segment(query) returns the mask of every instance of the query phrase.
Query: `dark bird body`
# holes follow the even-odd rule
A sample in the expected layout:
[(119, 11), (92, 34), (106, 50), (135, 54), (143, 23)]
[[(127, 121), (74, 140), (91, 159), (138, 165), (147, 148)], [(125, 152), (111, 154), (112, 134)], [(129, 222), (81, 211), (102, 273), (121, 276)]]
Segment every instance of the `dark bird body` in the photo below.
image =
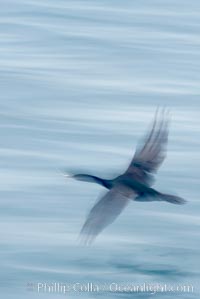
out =
[(116, 218), (131, 200), (140, 201), (163, 201), (175, 204), (181, 204), (185, 203), (185, 200), (177, 196), (162, 193), (152, 188), (153, 182), (153, 175), (166, 157), (166, 149), (168, 137), (168, 121), (166, 118), (166, 114), (164, 111), (160, 116), (160, 121), (157, 116), (157, 113), (152, 128), (142, 145), (137, 149), (131, 162), (125, 173), (111, 180), (105, 179), (90, 175), (84, 174), (71, 175), (74, 179), (84, 181), (96, 183), (101, 185), (109, 190), (94, 206), (91, 210), (80, 233), (83, 243), (90, 244), (99, 233), (108, 225), (113, 222)]

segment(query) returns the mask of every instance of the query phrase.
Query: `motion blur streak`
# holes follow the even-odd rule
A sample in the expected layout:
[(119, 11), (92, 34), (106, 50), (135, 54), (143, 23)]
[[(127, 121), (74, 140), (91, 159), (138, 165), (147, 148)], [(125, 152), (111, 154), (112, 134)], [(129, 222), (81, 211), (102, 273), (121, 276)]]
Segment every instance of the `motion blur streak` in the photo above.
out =
[[(109, 1), (47, 0), (1, 0), (0, 19), (0, 132), (1, 139), (0, 154), (1, 158), (0, 177), (0, 252), (1, 262), (0, 279), (1, 297), (7, 299), (38, 299), (38, 295), (30, 291), (27, 295), (26, 285), (30, 282), (92, 282), (102, 284), (133, 282), (137, 284), (174, 283), (194, 286), (194, 292), (188, 298), (199, 298), (199, 251), (200, 217), (199, 185), (200, 169), (199, 165), (200, 89), (200, 36), (200, 0), (194, 0)], [(77, 246), (76, 240), (83, 222), (99, 191), (100, 186), (74, 181), (61, 176), (58, 170), (65, 166), (69, 171), (78, 169), (85, 174), (87, 170), (99, 177), (111, 178), (127, 168), (139, 140), (151, 121), (157, 106), (170, 108), (172, 117), (166, 159), (159, 171), (156, 183), (153, 187), (166, 193), (175, 192), (189, 202), (185, 205), (180, 206), (159, 202), (133, 202), (96, 240), (92, 247)], [(47, 294), (48, 299), (60, 298), (59, 294)], [(168, 298), (169, 294), (156, 294), (157, 298)], [(117, 298), (115, 293), (106, 293), (107, 298)], [(130, 297), (129, 294), (117, 294), (119, 298)], [(89, 295), (81, 292), (81, 298), (88, 299)], [(77, 298), (77, 294), (71, 293), (70, 298)], [(105, 297), (105, 293), (92, 296)], [(148, 298), (148, 294), (141, 294), (142, 298)], [(176, 293), (176, 298), (183, 296)]]

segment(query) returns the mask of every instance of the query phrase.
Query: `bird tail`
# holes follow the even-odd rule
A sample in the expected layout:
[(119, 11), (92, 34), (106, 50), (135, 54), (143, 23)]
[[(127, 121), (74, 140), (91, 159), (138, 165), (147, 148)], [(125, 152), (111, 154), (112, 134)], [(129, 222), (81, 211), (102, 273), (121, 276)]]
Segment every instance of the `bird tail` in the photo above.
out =
[(187, 203), (186, 202), (186, 200), (180, 197), (172, 195), (161, 193), (159, 191), (158, 195), (161, 200), (164, 201), (174, 204), (179, 204), (179, 205)]

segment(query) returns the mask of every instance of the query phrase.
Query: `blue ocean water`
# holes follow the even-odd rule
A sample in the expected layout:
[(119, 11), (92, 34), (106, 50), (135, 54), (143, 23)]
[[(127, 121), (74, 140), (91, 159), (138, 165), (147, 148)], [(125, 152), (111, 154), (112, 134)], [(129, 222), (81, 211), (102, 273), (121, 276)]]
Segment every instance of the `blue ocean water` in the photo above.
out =
[[(84, 298), (129, 298), (133, 296), (137, 298), (198, 298), (200, 266), (199, 259), (200, 211), (199, 192), (200, 160), (199, 156), (200, 140), (199, 135), (200, 83), (200, 2), (196, 0), (109, 1), (35, 0), (1, 0), (0, 21), (0, 84), (1, 89), (0, 112), (0, 130), (1, 134), (0, 163), (0, 256), (1, 260), (0, 283), (2, 298)], [(111, 226), (102, 233), (91, 248), (77, 245), (77, 236), (88, 212), (95, 201), (105, 191), (99, 186), (64, 179), (59, 170), (80, 170), (109, 178), (125, 170), (133, 155), (137, 143), (153, 118), (157, 105), (170, 107), (171, 118), (168, 155), (157, 176), (156, 189), (177, 193), (188, 200), (188, 205), (179, 206), (162, 203), (132, 203)], [(185, 294), (181, 292), (135, 292), (123, 290), (122, 285), (160, 284), (193, 286), (193, 290)], [(72, 286), (71, 290), (66, 292), (38, 290), (38, 284), (43, 285), (59, 283)], [(108, 287), (107, 291), (91, 291), (83, 286), (89, 283)], [(73, 289), (73, 285), (83, 285), (82, 291)], [(112, 283), (119, 288), (108, 289)]]

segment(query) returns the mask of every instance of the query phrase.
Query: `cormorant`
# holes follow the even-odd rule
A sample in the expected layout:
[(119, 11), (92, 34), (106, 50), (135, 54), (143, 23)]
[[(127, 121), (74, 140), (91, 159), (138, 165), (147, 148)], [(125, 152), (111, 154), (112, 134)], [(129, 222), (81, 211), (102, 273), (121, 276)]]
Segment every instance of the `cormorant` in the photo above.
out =
[(162, 201), (174, 204), (185, 204), (185, 200), (177, 196), (162, 193), (150, 187), (153, 185), (153, 175), (157, 170), (166, 157), (166, 149), (168, 138), (168, 118), (164, 109), (158, 120), (158, 112), (156, 113), (152, 128), (145, 138), (143, 143), (138, 147), (130, 164), (124, 173), (111, 180), (100, 178), (96, 176), (85, 174), (78, 174), (69, 176), (77, 180), (96, 183), (101, 185), (109, 190), (92, 208), (80, 232), (81, 241), (85, 244), (90, 244), (103, 229), (114, 221), (131, 200), (140, 201)]

